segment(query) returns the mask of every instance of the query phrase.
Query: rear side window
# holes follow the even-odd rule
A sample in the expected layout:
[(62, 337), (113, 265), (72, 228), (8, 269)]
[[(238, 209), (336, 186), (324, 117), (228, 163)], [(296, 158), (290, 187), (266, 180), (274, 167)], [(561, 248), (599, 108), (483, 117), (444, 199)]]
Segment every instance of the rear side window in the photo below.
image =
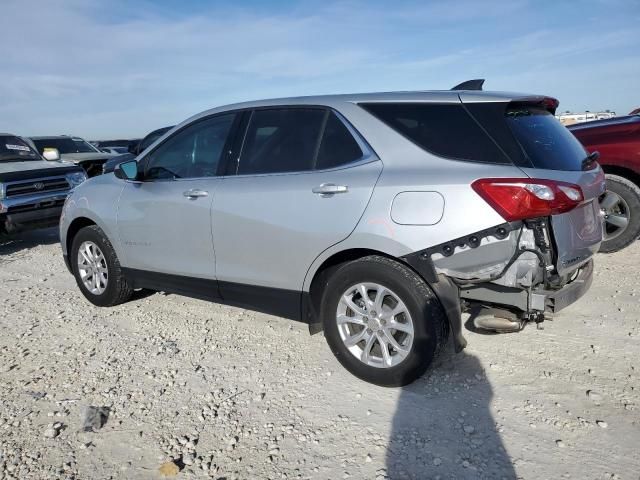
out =
[(506, 121), (533, 168), (570, 171), (579, 171), (583, 169), (583, 162), (587, 155), (585, 149), (569, 130), (564, 127), (551, 113), (543, 109), (527, 106), (510, 105), (506, 110)]
[(359, 159), (363, 156), (362, 150), (343, 122), (331, 111), (327, 119), (316, 162), (315, 169), (325, 169), (338, 167), (350, 163)]
[(370, 103), (361, 105), (366, 110), (395, 130), (400, 133), (419, 146), (435, 155), (458, 160), (487, 163), (507, 164), (511, 163), (504, 153), (467, 112), (461, 104), (407, 103)]
[(316, 152), (321, 133), (326, 110), (309, 108), (285, 108), (283, 109), (273, 109), (257, 110), (252, 113), (246, 133), (238, 168), (238, 174), (255, 174), (308, 171), (313, 169)]
[(349, 130), (333, 111), (321, 108), (275, 108), (253, 111), (247, 128), (237, 174), (256, 174), (290, 172), (301, 172), (334, 168), (349, 164), (362, 158), (363, 151)]

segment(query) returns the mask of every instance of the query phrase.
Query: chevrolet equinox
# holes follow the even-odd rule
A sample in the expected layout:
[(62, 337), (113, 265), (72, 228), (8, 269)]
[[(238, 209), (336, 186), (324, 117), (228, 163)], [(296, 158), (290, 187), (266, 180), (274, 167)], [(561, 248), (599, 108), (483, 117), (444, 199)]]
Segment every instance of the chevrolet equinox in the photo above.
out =
[(594, 257), (604, 232), (598, 199), (604, 190), (604, 175), (596, 160), (553, 116), (559, 101), (546, 96), (484, 92), (470, 84), (468, 89), (307, 97), (249, 102), (207, 110), (174, 127), (136, 158), (118, 165), (113, 173), (95, 177), (77, 187), (66, 200), (60, 226), (64, 258), (83, 295), (96, 306), (113, 306), (127, 301), (138, 288), (170, 292), (260, 311), (308, 323), (311, 334), (322, 330), (333, 353), (345, 368), (361, 379), (386, 387), (410, 383), (424, 373), (450, 334), (457, 352), (465, 348), (461, 312), (471, 312), (476, 327), (498, 331), (518, 331), (526, 322), (538, 322), (580, 298), (591, 284)]

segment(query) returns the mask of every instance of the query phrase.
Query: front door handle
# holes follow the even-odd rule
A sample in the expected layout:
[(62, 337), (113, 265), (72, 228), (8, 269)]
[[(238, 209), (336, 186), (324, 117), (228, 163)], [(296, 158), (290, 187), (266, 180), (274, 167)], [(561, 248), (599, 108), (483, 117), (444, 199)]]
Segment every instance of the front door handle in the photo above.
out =
[(313, 188), (311, 193), (318, 194), (324, 197), (325, 196), (330, 196), (335, 194), (344, 193), (348, 193), (348, 186), (342, 185), (336, 185), (332, 183), (324, 183), (319, 186)]
[(200, 197), (206, 197), (210, 194), (208, 192), (203, 190), (197, 189), (191, 189), (184, 192), (183, 191), (183, 196), (188, 197), (186, 198), (194, 199)]

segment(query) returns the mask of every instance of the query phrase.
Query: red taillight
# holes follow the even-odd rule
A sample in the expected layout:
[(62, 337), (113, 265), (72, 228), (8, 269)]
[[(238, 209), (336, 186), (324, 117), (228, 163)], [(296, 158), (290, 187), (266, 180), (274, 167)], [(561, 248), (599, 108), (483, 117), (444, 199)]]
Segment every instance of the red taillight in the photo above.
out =
[(513, 221), (531, 218), (543, 217), (566, 212), (574, 208), (584, 200), (582, 189), (578, 185), (562, 182), (543, 179), (517, 178), (489, 178), (478, 180), (472, 183), (472, 188), (500, 214), (506, 221)]

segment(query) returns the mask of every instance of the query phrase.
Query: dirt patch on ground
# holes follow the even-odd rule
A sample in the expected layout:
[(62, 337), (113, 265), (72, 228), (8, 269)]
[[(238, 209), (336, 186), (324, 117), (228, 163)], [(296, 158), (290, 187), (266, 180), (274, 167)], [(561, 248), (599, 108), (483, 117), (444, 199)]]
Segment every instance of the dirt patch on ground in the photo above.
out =
[[(163, 474), (180, 478), (379, 478), (524, 478), (637, 479), (640, 468), (639, 341), (640, 327), (639, 243), (618, 254), (596, 257), (596, 278), (587, 296), (538, 330), (530, 326), (517, 335), (483, 335), (466, 332), (470, 346), (460, 355), (446, 351), (424, 378), (403, 389), (383, 389), (360, 381), (343, 370), (332, 356), (321, 335), (309, 336), (307, 326), (270, 316), (171, 295), (138, 295), (133, 301), (113, 309), (95, 308), (85, 301), (63, 263), (55, 231), (44, 231), (0, 241), (0, 478), (163, 478)], [(88, 418), (89, 412), (100, 412), (101, 416)]]

